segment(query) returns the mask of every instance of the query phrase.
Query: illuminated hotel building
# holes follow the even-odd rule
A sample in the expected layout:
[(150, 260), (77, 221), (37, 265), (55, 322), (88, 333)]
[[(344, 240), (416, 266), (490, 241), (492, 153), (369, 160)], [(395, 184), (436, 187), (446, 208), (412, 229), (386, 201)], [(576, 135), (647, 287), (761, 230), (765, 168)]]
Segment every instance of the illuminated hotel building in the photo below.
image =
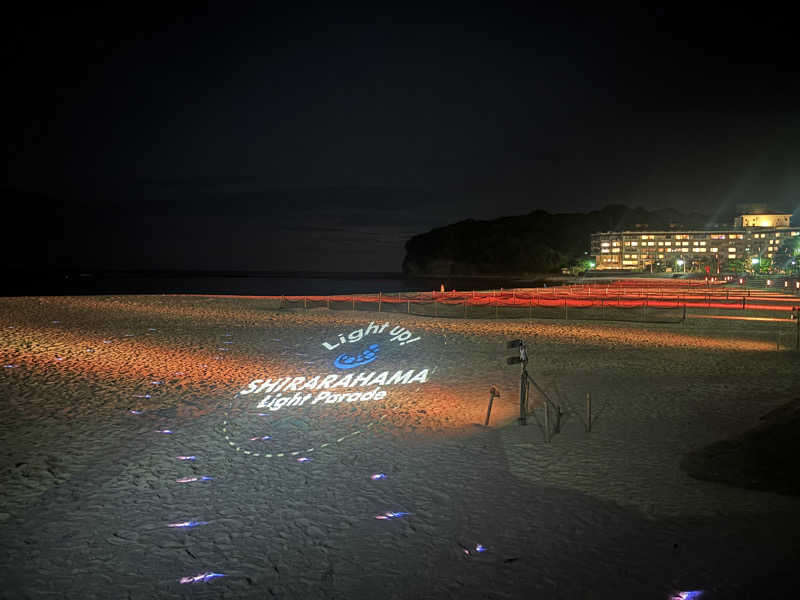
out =
[(595, 258), (596, 270), (610, 269), (642, 271), (659, 270), (663, 267), (674, 268), (678, 260), (682, 260), (687, 270), (706, 264), (715, 270), (725, 270), (728, 262), (736, 260), (748, 261), (754, 257), (772, 258), (785, 238), (800, 235), (800, 228), (790, 226), (790, 214), (760, 213), (756, 214), (743, 214), (735, 218), (733, 229), (695, 230), (643, 230), (596, 233), (591, 235), (591, 253)]

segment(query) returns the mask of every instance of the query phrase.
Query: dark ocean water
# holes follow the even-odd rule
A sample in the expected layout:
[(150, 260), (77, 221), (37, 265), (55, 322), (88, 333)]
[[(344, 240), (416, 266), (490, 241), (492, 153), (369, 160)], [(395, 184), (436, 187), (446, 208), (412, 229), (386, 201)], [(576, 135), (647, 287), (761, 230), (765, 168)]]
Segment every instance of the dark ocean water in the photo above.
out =
[(53, 272), (49, 273), (12, 273), (3, 276), (0, 295), (8, 296), (59, 295), (154, 294), (224, 294), (247, 295), (329, 295), (359, 293), (388, 293), (439, 290), (443, 283), (447, 290), (473, 290), (539, 286), (543, 279), (517, 279), (505, 277), (408, 277), (401, 274), (383, 273), (213, 273), (179, 272)]

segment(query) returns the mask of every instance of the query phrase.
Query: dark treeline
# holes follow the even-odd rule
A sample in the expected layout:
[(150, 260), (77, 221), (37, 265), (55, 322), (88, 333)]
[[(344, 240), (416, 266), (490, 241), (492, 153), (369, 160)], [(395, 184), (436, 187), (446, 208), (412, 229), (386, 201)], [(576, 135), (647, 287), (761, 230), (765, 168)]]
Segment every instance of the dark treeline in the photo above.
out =
[(701, 228), (710, 227), (707, 216), (696, 213), (684, 213), (671, 209), (649, 211), (642, 208), (630, 208), (623, 205), (610, 205), (600, 210), (584, 213), (570, 213), (552, 214), (539, 210), (524, 215), (500, 218), (488, 221), (465, 220), (412, 237), (405, 245), (406, 253), (402, 270), (409, 274), (438, 274), (442, 275), (551, 273), (577, 262), (589, 252), (590, 236), (594, 232), (640, 229)]

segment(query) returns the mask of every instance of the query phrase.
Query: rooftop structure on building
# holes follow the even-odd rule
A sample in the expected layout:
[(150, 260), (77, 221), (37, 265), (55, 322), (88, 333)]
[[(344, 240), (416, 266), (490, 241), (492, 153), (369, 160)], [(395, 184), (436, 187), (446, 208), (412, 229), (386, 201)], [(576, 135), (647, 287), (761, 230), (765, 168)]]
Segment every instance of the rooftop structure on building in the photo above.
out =
[(641, 271), (699, 270), (707, 268), (710, 273), (737, 271), (754, 259), (771, 259), (779, 250), (783, 241), (800, 235), (800, 227), (791, 227), (791, 213), (768, 211), (764, 206), (754, 206), (742, 211), (734, 220), (734, 227), (729, 229), (700, 229), (636, 230), (596, 233), (591, 236), (591, 253), (595, 258), (596, 269), (601, 270), (607, 269)]

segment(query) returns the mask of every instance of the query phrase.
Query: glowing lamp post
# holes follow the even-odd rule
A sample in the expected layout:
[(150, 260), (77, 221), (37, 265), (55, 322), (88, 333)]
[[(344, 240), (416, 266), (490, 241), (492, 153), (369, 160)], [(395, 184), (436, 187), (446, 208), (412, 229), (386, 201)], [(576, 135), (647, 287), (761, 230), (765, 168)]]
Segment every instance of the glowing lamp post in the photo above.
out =
[(676, 261), (677, 266), (681, 266), (683, 267), (683, 271), (685, 274), (685, 261), (681, 258)]

